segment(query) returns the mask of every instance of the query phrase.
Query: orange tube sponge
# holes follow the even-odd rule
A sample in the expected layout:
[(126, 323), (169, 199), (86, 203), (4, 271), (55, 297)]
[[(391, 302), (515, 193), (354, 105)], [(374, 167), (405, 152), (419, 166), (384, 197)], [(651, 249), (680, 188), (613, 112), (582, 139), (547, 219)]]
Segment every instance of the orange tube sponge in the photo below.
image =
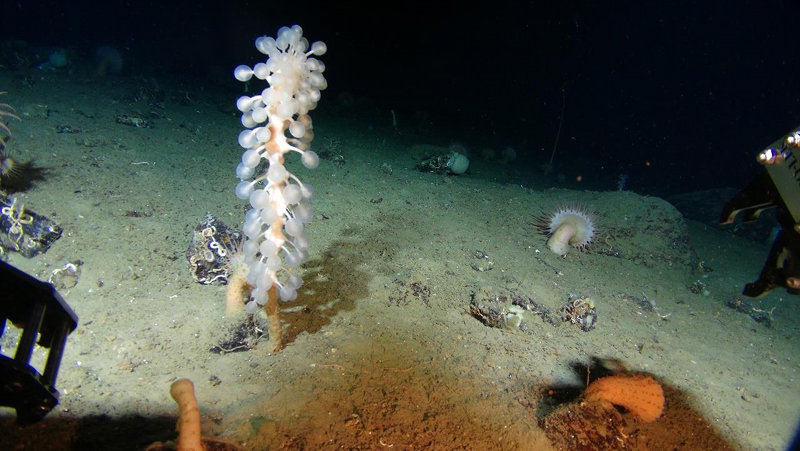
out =
[(584, 402), (605, 402), (624, 407), (640, 420), (646, 422), (653, 422), (662, 414), (665, 402), (663, 390), (659, 382), (647, 375), (621, 375), (617, 376), (610, 376), (598, 379), (591, 383), (584, 392)]
[(197, 402), (194, 391), (194, 385), (189, 379), (183, 378), (176, 381), (171, 385), (170, 392), (171, 395), (178, 405), (179, 413), (179, 418), (177, 426), (179, 434), (177, 449), (179, 451), (202, 451), (205, 449), (202, 444), (201, 438), (200, 415)]

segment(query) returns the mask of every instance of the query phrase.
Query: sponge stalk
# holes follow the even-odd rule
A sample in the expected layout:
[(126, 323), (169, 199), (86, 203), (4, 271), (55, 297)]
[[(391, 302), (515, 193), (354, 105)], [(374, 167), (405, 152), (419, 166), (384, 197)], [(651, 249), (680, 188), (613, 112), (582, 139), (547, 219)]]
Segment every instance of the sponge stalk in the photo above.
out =
[(268, 291), (268, 299), (265, 305), (265, 310), (268, 318), (269, 326), (269, 340), (273, 352), (278, 352), (282, 347), (282, 335), (281, 324), (279, 314), (278, 301), (275, 286), (273, 285)]

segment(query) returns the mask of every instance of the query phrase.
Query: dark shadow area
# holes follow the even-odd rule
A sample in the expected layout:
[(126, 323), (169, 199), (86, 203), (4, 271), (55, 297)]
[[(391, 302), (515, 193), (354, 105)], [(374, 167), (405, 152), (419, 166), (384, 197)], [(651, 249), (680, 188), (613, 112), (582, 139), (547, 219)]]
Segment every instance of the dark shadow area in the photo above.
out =
[[(372, 256), (364, 250), (370, 247), (364, 243), (380, 243), (388, 231), (382, 230), (376, 231), (365, 237), (359, 233), (362, 229), (357, 225), (339, 232), (340, 239), (334, 242), (316, 258), (303, 264), (306, 270), (303, 274), (304, 283), (298, 290), (298, 297), (296, 301), (279, 304), (281, 321), (284, 325), (282, 340), (283, 347), (291, 345), (301, 333), (314, 334), (330, 323), (340, 312), (354, 310), (356, 299), (364, 299), (367, 295), (367, 285), (371, 275), (358, 269), (368, 262), (373, 268), (383, 264), (378, 255)], [(210, 351), (219, 353), (221, 348), (227, 352), (237, 348), (243, 352), (252, 348), (248, 340), (252, 335), (254, 329), (250, 324), (244, 323), (237, 328), (231, 329), (231, 339), (224, 344), (214, 346)]]
[(52, 450), (113, 451), (142, 450), (155, 441), (167, 441), (175, 438), (176, 417), (158, 416), (150, 418), (137, 415), (114, 418), (104, 415), (81, 418), (47, 418), (40, 422), (29, 426), (21, 427), (16, 425), (13, 416), (0, 417), (0, 449), (21, 449), (43, 451)]
[(314, 334), (327, 325), (342, 311), (354, 310), (356, 299), (364, 298), (367, 294), (366, 286), (369, 275), (357, 269), (363, 261), (363, 254), (358, 250), (364, 247), (361, 241), (353, 241), (337, 240), (317, 258), (305, 263), (304, 284), (298, 291), (298, 301), (281, 305), (281, 320), (286, 326), (283, 337), (284, 346), (293, 342), (302, 333)]
[[(386, 239), (399, 233), (392, 227), (410, 227), (408, 219), (380, 210), (375, 210), (373, 224), (380, 223), (383, 227), (376, 229), (369, 226), (356, 223), (338, 232), (339, 239), (335, 241), (316, 258), (305, 263), (304, 284), (298, 291), (298, 301), (281, 305), (281, 319), (285, 326), (283, 338), (285, 346), (291, 343), (302, 333), (315, 333), (330, 323), (340, 312), (354, 310), (355, 300), (367, 298), (368, 292), (368, 283), (375, 274), (393, 274), (392, 260), (397, 252), (397, 244)], [(370, 274), (359, 269), (366, 265), (372, 269)]]

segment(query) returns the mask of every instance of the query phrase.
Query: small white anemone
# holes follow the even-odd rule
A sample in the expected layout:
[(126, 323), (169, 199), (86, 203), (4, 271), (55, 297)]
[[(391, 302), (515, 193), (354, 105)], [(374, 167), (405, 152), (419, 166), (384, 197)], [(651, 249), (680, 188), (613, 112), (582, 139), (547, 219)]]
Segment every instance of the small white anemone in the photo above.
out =
[(569, 208), (560, 208), (551, 215), (547, 227), (549, 238), (547, 242), (548, 248), (553, 252), (562, 256), (566, 255), (571, 247), (582, 250), (584, 249), (591, 243), (595, 233), (595, 225), (591, 216), (580, 208), (576, 207)]

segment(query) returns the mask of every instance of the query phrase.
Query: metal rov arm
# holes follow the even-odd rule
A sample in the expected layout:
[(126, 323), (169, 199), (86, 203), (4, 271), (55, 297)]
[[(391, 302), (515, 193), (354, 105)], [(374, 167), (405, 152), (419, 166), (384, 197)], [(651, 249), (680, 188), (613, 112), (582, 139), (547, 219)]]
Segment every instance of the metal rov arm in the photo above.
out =
[[(18, 424), (29, 424), (41, 420), (58, 402), (59, 391), (54, 387), (67, 337), (77, 326), (78, 318), (51, 284), (40, 281), (0, 260), (0, 338), (4, 333), (7, 320), (23, 330), (13, 358), (0, 352), (0, 405), (16, 409)], [(39, 373), (29, 362), (37, 342), (39, 346), (49, 349), (43, 373)]]
[(776, 286), (784, 287), (789, 294), (800, 295), (800, 127), (776, 141), (758, 155), (758, 161), (766, 167), (755, 179), (724, 206), (720, 219), (721, 224), (731, 224), (739, 213), (744, 213), (743, 221), (748, 222), (754, 221), (763, 210), (773, 206), (777, 206), (777, 218), (781, 227), (769, 253), (758, 279), (754, 282), (746, 284), (743, 290), (744, 295), (754, 297), (763, 295)]

